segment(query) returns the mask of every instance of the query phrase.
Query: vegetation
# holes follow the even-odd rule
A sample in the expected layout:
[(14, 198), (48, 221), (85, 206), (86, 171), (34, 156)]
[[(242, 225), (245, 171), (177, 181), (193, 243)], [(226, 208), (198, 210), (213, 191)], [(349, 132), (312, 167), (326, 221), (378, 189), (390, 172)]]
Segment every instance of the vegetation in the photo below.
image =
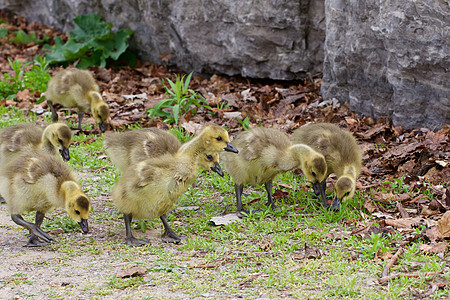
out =
[(55, 37), (55, 43), (53, 46), (45, 45), (44, 48), (52, 51), (45, 56), (51, 64), (70, 64), (77, 60), (80, 60), (76, 67), (83, 68), (93, 65), (105, 67), (108, 61), (126, 60), (129, 65), (133, 66), (136, 62), (136, 58), (132, 52), (127, 51), (129, 38), (133, 32), (129, 29), (120, 29), (115, 33), (111, 32), (112, 24), (101, 20), (101, 16), (94, 14), (88, 14), (73, 18), (76, 25), (74, 30), (70, 31), (70, 38), (64, 44), (60, 37)]
[[(47, 72), (48, 66), (49, 65), (46, 59), (37, 55), (33, 63), (25, 61), (24, 63), (17, 60), (13, 61), (8, 59), (9, 64), (14, 71), (14, 75), (12, 76), (7, 73), (3, 73), (3, 79), (0, 83), (0, 99), (15, 99), (17, 96), (17, 92), (27, 89), (32, 93), (38, 91), (42, 93), (47, 89), (47, 84), (51, 77)], [(27, 67), (31, 65), (31, 69)]]
[[(243, 202), (253, 201), (251, 214), (240, 221), (222, 226), (214, 226), (209, 219), (235, 209), (234, 187), (229, 176), (220, 177), (210, 172), (203, 172), (192, 186), (180, 199), (178, 207), (198, 207), (198, 209), (176, 209), (167, 216), (174, 230), (185, 237), (181, 245), (162, 244), (158, 237), (163, 232), (160, 220), (146, 220), (147, 231), (135, 233), (150, 238), (153, 244), (136, 249), (124, 245), (124, 227), (122, 218), (110, 200), (110, 192), (118, 176), (115, 168), (104, 154), (102, 139), (95, 135), (87, 135), (79, 133), (70, 149), (72, 158), (69, 163), (80, 175), (82, 185), (94, 204), (90, 219), (91, 233), (87, 236), (80, 235), (78, 228), (63, 210), (56, 210), (42, 226), (47, 230), (62, 229), (63, 233), (56, 236), (57, 242), (46, 249), (58, 257), (58, 275), (65, 264), (72, 272), (74, 265), (82, 280), (62, 289), (43, 289), (38, 294), (54, 297), (76, 297), (73, 292), (82, 288), (83, 295), (94, 298), (109, 295), (125, 295), (136, 298), (152, 297), (157, 299), (178, 298), (224, 299), (233, 298), (254, 299), (260, 297), (288, 298), (292, 299), (319, 298), (340, 299), (344, 298), (395, 299), (412, 298), (427, 287), (430, 277), (409, 278), (400, 277), (383, 286), (376, 282), (386, 262), (379, 257), (396, 248), (401, 237), (399, 234), (371, 234), (367, 238), (350, 234), (352, 227), (345, 224), (364, 215), (360, 207), (368, 196), (358, 191), (352, 200), (344, 203), (339, 212), (322, 210), (320, 201), (313, 193), (304, 178), (291, 172), (280, 175), (274, 182), (275, 197), (280, 210), (272, 210), (265, 207), (265, 189), (261, 187), (248, 187)], [(426, 255), (418, 250), (423, 241), (419, 239), (406, 246), (403, 256), (392, 268), (391, 272), (410, 270), (418, 273), (442, 270), (447, 263), (436, 256)], [(30, 285), (36, 284), (31, 272), (23, 272), (3, 281), (3, 286)], [(0, 126), (29, 121), (30, 117), (19, 111), (11, 111), (8, 118), (1, 119)], [(124, 269), (142, 266), (148, 273), (144, 276), (119, 278), (117, 266)], [(55, 264), (53, 260), (43, 260), (34, 267), (47, 270)], [(309, 258), (305, 257), (305, 246), (315, 248), (319, 254)], [(444, 299), (448, 291), (440, 289), (432, 294), (433, 299)], [(94, 283), (90, 274), (100, 269), (101, 273)], [(393, 189), (402, 186), (401, 182), (393, 181)], [(142, 224), (135, 220), (133, 227), (139, 230)], [(17, 293), (26, 299), (26, 288)], [(178, 136), (183, 136), (182, 130), (174, 129)], [(2, 115), (8, 110), (0, 107)], [(442, 275), (449, 281), (449, 273)]]
[(184, 117), (188, 114), (195, 115), (200, 108), (203, 107), (210, 109), (206, 100), (199, 94), (189, 88), (189, 85), (191, 80), (192, 72), (185, 79), (185, 74), (181, 77), (177, 76), (175, 83), (171, 80), (167, 79), (169, 86), (165, 85), (163, 79), (162, 83), (166, 93), (169, 97), (161, 101), (152, 108), (148, 109), (147, 112), (150, 117), (161, 117), (165, 123), (178, 125), (180, 118)]

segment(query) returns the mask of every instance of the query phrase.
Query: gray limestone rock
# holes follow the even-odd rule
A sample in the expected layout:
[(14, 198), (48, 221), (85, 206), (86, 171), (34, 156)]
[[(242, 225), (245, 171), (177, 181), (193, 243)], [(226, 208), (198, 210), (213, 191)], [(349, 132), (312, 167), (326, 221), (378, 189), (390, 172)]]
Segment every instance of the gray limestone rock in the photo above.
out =
[(351, 110), (373, 117), (387, 116), (396, 124), (409, 128), (423, 126), (438, 128), (450, 122), (449, 77), (449, 6), (448, 2), (436, 0), (424, 1), (387, 1), (383, 3), (374, 0), (356, 1), (343, 1), (325, 0), (326, 24), (325, 59), (323, 67), (322, 95), (324, 99), (335, 98), (342, 102), (349, 101)]
[(135, 32), (130, 44), (144, 60), (150, 60), (159, 63), (163, 57), (187, 72), (214, 73), (251, 77), (289, 80), (302, 77), (307, 73), (323, 72), (322, 95), (325, 100), (335, 98), (342, 102), (349, 101), (352, 110), (373, 117), (387, 116), (396, 124), (406, 127), (425, 127), (438, 128), (450, 121), (449, 86), (449, 2), (441, 0), (418, 1), (340, 0), (284, 0), (159, 0), (155, 1), (133, 0), (118, 1), (114, 0), (0, 0), (0, 8), (66, 31), (73, 28), (73, 18), (78, 15), (97, 12), (107, 21), (114, 24), (115, 29), (130, 28)]

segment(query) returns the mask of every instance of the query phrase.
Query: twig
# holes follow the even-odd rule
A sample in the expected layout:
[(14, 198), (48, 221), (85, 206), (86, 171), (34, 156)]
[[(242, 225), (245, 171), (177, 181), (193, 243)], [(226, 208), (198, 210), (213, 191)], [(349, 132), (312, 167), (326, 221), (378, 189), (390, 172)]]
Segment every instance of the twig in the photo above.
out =
[(252, 274), (246, 279), (239, 284), (239, 286), (243, 286), (253, 281), (258, 277), (264, 274), (263, 272), (259, 272), (259, 273)]
[(440, 274), (444, 273), (444, 270), (439, 270), (441, 271), (437, 271), (420, 273), (399, 274), (391, 275), (377, 279), (380, 284), (385, 283), (393, 279), (403, 276), (410, 278), (417, 278), (421, 276), (428, 276)]
[(383, 271), (381, 276), (384, 277), (388, 276), (390, 268), (393, 266), (398, 259), (401, 254), (402, 254), (404, 250), (401, 246), (394, 255), (389, 261), (386, 265)]

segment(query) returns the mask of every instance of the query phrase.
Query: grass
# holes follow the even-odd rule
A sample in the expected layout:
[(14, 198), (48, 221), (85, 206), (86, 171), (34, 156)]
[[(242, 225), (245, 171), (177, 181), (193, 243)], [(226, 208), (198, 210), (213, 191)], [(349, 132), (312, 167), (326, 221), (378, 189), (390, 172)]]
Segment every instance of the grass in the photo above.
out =
[[(44, 230), (60, 228), (65, 232), (56, 236), (57, 242), (45, 248), (55, 254), (57, 259), (36, 264), (32, 267), (61, 272), (65, 268), (73, 269), (69, 276), (82, 278), (79, 284), (72, 284), (63, 288), (43, 287), (39, 294), (48, 297), (77, 297), (77, 291), (90, 298), (115, 297), (151, 299), (224, 299), (233, 298), (254, 299), (260, 297), (298, 299), (315, 298), (348, 299), (394, 299), (413, 298), (428, 287), (432, 278), (397, 278), (382, 287), (377, 281), (386, 262), (376, 257), (380, 253), (394, 250), (401, 234), (388, 235), (374, 234), (367, 238), (349, 235), (353, 228), (346, 225), (345, 221), (361, 218), (361, 207), (367, 195), (358, 191), (354, 198), (344, 204), (339, 212), (323, 210), (320, 203), (303, 177), (298, 177), (292, 172), (280, 175), (274, 182), (274, 190), (282, 190), (286, 196), (277, 200), (279, 211), (265, 208), (266, 195), (264, 187), (245, 187), (243, 202), (261, 199), (247, 206), (255, 210), (240, 222), (217, 227), (209, 221), (212, 217), (235, 211), (234, 187), (229, 176), (220, 177), (210, 172), (202, 172), (193, 185), (178, 201), (177, 206), (199, 206), (198, 210), (175, 210), (168, 214), (168, 219), (174, 230), (185, 237), (181, 245), (162, 244), (157, 236), (163, 231), (160, 220), (146, 220), (147, 233), (143, 233), (138, 222), (133, 221), (137, 236), (148, 235), (152, 236), (152, 244), (139, 248), (131, 248), (123, 244), (124, 232), (123, 220), (110, 199), (110, 193), (119, 174), (104, 152), (101, 136), (78, 134), (70, 148), (71, 155), (70, 166), (79, 174), (86, 193), (91, 199), (93, 208), (90, 216), (91, 234), (81, 235), (77, 224), (70, 220), (64, 210), (55, 210), (44, 223)], [(435, 256), (422, 254), (419, 250), (421, 241), (406, 246), (404, 255), (391, 269), (391, 273), (425, 272), (443, 270), (447, 262)], [(1, 115), (8, 114), (8, 118), (1, 118), (0, 126), (5, 127), (17, 123), (36, 120), (36, 116), (28, 116), (19, 111), (7, 111), (0, 106)], [(32, 270), (9, 278), (1, 286), (33, 284)], [(142, 266), (149, 272), (144, 276), (120, 279), (116, 276), (120, 269)], [(305, 244), (321, 250), (323, 255), (315, 259), (304, 258)], [(401, 178), (386, 187), (402, 193), (405, 187)], [(444, 299), (449, 291), (441, 289), (429, 296), (434, 299)], [(14, 235), (22, 235), (24, 230), (14, 231)], [(21, 297), (31, 296), (22, 290)], [(450, 276), (447, 272), (442, 278), (449, 280)]]

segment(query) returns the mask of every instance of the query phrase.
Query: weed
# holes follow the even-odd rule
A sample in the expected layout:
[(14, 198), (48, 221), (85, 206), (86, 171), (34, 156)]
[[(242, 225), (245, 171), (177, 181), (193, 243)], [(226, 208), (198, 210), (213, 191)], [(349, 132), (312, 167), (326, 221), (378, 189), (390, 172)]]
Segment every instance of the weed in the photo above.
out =
[(404, 183), (405, 175), (404, 175), (400, 178), (395, 178), (394, 177), (393, 182), (387, 181), (382, 183), (390, 185), (391, 188), (393, 193), (397, 193), (398, 194), (403, 193), (407, 193), (409, 190), (409, 185), (408, 185)]
[(0, 98), (9, 99), (15, 99), (17, 95), (17, 92), (28, 89), (32, 92), (38, 91), (43, 92), (47, 89), (47, 84), (51, 77), (46, 71), (48, 68), (48, 63), (45, 58), (37, 56), (36, 57), (30, 71), (26, 71), (26, 67), (33, 63), (27, 61), (23, 62), (16, 60), (14, 61), (8, 60), (10, 66), (14, 71), (14, 77), (5, 72), (3, 75), (3, 79), (0, 83)]
[(45, 42), (47, 42), (51, 39), (46, 34), (43, 40), (39, 39), (38, 39), (35, 32), (32, 32), (28, 34), (26, 33), (22, 30), (19, 30), (15, 32), (15, 37), (10, 39), (12, 42), (24, 44), (28, 44), (32, 43), (37, 44), (41, 44)]
[(7, 37), (8, 35), (8, 30), (5, 28), (0, 28), (0, 38)]
[(375, 255), (375, 254), (380, 253), (378, 252), (384, 253), (390, 250), (389, 241), (387, 237), (382, 235), (383, 234), (376, 234), (372, 232), (371, 235), (364, 241), (368, 243), (367, 244), (362, 246), (361, 249), (362, 254), (364, 258), (369, 259), (373, 259)]
[(55, 38), (54, 46), (44, 45), (44, 49), (48, 49), (52, 52), (45, 54), (50, 64), (62, 63), (66, 65), (80, 59), (77, 67), (84, 69), (91, 65), (106, 66), (108, 60), (118, 61), (126, 58), (129, 65), (133, 66), (136, 61), (136, 57), (129, 51), (127, 51), (129, 37), (134, 33), (129, 29), (121, 29), (114, 34), (111, 30), (112, 24), (107, 22), (103, 22), (100, 15), (94, 14), (88, 14), (73, 18), (76, 26), (70, 33), (70, 39), (64, 44), (59, 36)]
[(188, 113), (195, 115), (200, 108), (203, 107), (211, 109), (207, 104), (206, 100), (202, 96), (191, 89), (188, 88), (191, 80), (192, 71), (186, 78), (184, 74), (182, 77), (177, 76), (175, 83), (169, 79), (166, 80), (169, 84), (169, 87), (164, 84), (164, 79), (162, 82), (164, 88), (169, 97), (161, 101), (152, 108), (147, 110), (149, 117), (161, 117), (165, 123), (178, 125), (180, 118), (185, 117)]
[(241, 124), (241, 125), (244, 130), (248, 130), (249, 128), (249, 119), (247, 115), (243, 120), (241, 120), (238, 118), (235, 119)]

